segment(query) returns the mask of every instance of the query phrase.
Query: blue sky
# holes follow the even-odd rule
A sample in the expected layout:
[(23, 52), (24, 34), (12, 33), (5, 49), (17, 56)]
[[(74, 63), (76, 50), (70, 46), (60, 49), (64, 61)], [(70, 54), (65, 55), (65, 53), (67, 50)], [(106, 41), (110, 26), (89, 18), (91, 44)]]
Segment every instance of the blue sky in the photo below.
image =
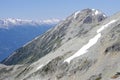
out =
[(113, 15), (112, 14), (117, 12), (120, 11), (120, 0), (0, 0), (0, 18), (16, 18), (27, 19), (38, 20), (45, 19), (56, 18), (63, 19), (65, 18), (74, 12), (78, 10), (81, 10), (87, 8), (91, 8), (98, 9), (104, 12), (109, 15)]

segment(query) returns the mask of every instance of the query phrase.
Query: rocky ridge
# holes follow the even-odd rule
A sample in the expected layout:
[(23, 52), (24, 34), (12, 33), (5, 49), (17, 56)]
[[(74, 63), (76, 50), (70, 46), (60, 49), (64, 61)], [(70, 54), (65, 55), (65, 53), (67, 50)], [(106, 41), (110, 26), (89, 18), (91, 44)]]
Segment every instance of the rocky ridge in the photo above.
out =
[[(70, 16), (64, 21), (60, 23), (54, 28), (50, 30), (32, 42), (16, 52), (3, 62), (4, 63), (12, 66), (7, 66), (3, 67), (4, 65), (0, 68), (0, 72), (2, 72), (0, 76), (0, 80), (8, 80), (6, 79), (13, 80), (119, 80), (120, 78), (120, 64), (119, 60), (120, 56), (120, 47), (119, 43), (120, 39), (120, 13), (116, 13), (116, 14), (112, 16), (107, 18), (103, 15), (99, 22), (99, 19), (101, 15), (96, 13), (99, 13), (94, 10), (90, 9), (85, 9), (85, 10), (75, 13)], [(33, 50), (33, 53), (35, 52), (42, 51), (37, 47), (45, 45), (40, 43), (45, 43), (46, 47), (42, 50), (48, 50), (48, 52), (37, 59), (29, 63), (29, 62), (32, 58), (31, 57), (24, 59), (26, 60), (20, 61), (18, 59), (16, 63), (12, 63), (11, 64), (12, 60), (17, 59), (15, 58), (19, 53), (19, 56), (23, 56), (23, 54), (29, 53), (27, 50)], [(94, 11), (97, 15), (92, 16)], [(28, 48), (24, 53), (24, 48)], [(30, 48), (32, 44), (35, 47)], [(37, 57), (33, 55), (32, 55), (35, 59)], [(23, 51), (22, 53), (20, 52)]]
[[(16, 50), (13, 55), (8, 57), (7, 59), (3, 61), (3, 63), (8, 65), (15, 64), (31, 63), (35, 61), (44, 56), (50, 52), (54, 52), (56, 50), (65, 43), (70, 40), (78, 36), (79, 37), (80, 37), (86, 34), (91, 29), (95, 26), (99, 24), (99, 22), (100, 22), (106, 18), (105, 14), (104, 14), (99, 11), (97, 11), (101, 13), (100, 14), (96, 14), (95, 16), (92, 15), (96, 12), (91, 9), (86, 9), (76, 14), (76, 12), (70, 16), (64, 21), (59, 23), (57, 26), (50, 30), (46, 32), (46, 33), (34, 40), (29, 44), (20, 48), (21, 49)], [(75, 17), (76, 15), (76, 19)]]

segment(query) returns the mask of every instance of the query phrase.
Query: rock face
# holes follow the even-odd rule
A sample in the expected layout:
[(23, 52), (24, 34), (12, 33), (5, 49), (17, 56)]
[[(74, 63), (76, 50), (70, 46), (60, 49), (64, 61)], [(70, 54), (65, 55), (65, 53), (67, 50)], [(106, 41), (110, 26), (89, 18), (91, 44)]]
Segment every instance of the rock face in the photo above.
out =
[(103, 13), (98, 10), (92, 9), (84, 9), (86, 10), (79, 11), (74, 13), (70, 16), (64, 21), (60, 23), (55, 27), (25, 46), (17, 50), (10, 56), (5, 60), (4, 59), (3, 63), (8, 65), (10, 66), (1, 65), (0, 70), (0, 80), (120, 80), (120, 61), (119, 63), (120, 55), (120, 13), (118, 13), (110, 17), (106, 18), (106, 17)]
[(48, 31), (37, 39), (33, 40), (30, 44), (26, 44), (28, 45), (22, 47), (14, 52), (14, 54), (10, 56), (1, 63), (3, 63), (8, 65), (17, 64), (27, 63), (31, 63), (38, 60), (40, 58), (44, 56), (50, 52), (53, 52), (58, 48), (71, 39), (72, 39), (78, 36), (79, 37), (86, 34), (87, 32), (95, 26), (99, 24), (98, 23), (101, 21), (98, 19), (104, 20), (106, 18), (103, 13), (102, 14), (99, 10), (97, 15), (96, 13), (95, 15), (95, 10), (87, 9), (84, 10), (79, 12), (76, 12), (70, 16), (64, 21), (59, 24), (54, 28)]

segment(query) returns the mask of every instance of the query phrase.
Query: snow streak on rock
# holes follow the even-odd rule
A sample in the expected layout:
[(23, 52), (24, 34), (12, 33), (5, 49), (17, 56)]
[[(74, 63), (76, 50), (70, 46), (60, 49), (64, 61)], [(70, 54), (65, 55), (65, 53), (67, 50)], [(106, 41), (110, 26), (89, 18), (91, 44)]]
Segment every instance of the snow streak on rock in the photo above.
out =
[(106, 28), (111, 26), (108, 26), (115, 22), (117, 21), (115, 20), (113, 20), (107, 24), (103, 26), (99, 29), (98, 28), (97, 33), (99, 33), (105, 29)]
[(38, 66), (36, 70), (36, 71), (42, 68), (44, 65), (43, 64), (39, 66)]
[(115, 22), (117, 21), (115, 20), (110, 21), (108, 24), (102, 26), (101, 28), (97, 30), (97, 32), (96, 36), (94, 36), (91, 40), (90, 38), (89, 42), (76, 52), (76, 53), (65, 60), (63, 61), (66, 62), (70, 63), (71, 60), (84, 54), (89, 51), (88, 50), (88, 49), (93, 46), (93, 45), (97, 43), (97, 42), (101, 36), (101, 33), (105, 28), (110, 27), (108, 26)]
[(80, 13), (80, 11), (77, 11), (76, 13), (75, 11), (74, 18), (76, 18), (78, 16), (76, 15)]

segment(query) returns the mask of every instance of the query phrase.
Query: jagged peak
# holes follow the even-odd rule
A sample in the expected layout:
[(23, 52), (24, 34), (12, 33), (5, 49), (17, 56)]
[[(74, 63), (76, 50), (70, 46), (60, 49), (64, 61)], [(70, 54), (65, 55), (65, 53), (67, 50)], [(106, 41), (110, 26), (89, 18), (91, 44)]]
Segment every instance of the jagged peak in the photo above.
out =
[(80, 11), (80, 10), (73, 13), (68, 19), (77, 21), (80, 22), (78, 21), (83, 21), (83, 23), (89, 23), (96, 22), (100, 22), (108, 17), (105, 15), (106, 14), (101, 11), (97, 9), (92, 9), (86, 8), (88, 9), (84, 9)]
[(93, 13), (92, 15), (95, 16), (93, 15), (97, 15), (101, 14), (105, 17), (107, 17), (104, 13), (97, 9), (92, 9)]
[(84, 9), (80, 11), (81, 10), (79, 10), (75, 12), (74, 13), (74, 18), (75, 18), (81, 13), (88, 13), (93, 15), (91, 16), (96, 16), (101, 15), (106, 18), (108, 16), (104, 15), (106, 14), (101, 11), (97, 9), (92, 9), (86, 8), (88, 9)]

